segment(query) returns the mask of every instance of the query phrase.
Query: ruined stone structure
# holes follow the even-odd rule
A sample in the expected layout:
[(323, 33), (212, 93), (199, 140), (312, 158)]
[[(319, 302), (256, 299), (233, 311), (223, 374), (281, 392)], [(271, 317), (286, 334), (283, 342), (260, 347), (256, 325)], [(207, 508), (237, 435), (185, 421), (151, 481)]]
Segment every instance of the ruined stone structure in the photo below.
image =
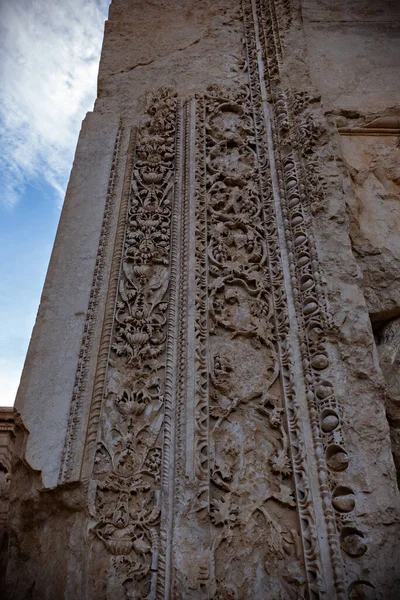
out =
[(12, 449), (14, 441), (14, 416), (12, 408), (1, 407), (0, 410), (0, 590), (5, 590), (5, 579), (7, 563), (8, 543), (7, 523), (9, 506), (9, 492), (11, 476)]
[(400, 467), (400, 146), (400, 9), (395, 2), (299, 0), (113, 0), (106, 26), (95, 109), (84, 121), (40, 307), (16, 403), (16, 441), (11, 490), (7, 583), (9, 600), (168, 600), (394, 599), (399, 597), (399, 497), (395, 466)]

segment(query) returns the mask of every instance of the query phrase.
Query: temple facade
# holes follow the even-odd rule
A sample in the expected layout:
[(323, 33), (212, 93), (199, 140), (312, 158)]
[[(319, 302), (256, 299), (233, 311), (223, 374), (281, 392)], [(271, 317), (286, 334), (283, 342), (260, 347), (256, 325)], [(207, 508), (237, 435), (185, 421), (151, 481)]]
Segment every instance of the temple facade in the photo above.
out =
[(106, 23), (95, 107), (84, 119), (44, 289), (15, 406), (12, 465), (7, 453), (7, 530), (1, 562), (8, 600), (326, 600), (395, 599), (399, 597), (400, 355), (400, 7), (393, 2), (300, 0), (113, 0)]

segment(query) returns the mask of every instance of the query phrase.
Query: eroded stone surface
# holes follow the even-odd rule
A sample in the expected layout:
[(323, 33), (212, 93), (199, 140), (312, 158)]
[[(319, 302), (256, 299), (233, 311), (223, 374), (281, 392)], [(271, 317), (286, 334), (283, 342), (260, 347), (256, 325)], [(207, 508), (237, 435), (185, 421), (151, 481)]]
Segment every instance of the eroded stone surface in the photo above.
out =
[(11, 471), (12, 451), (14, 440), (14, 413), (12, 408), (0, 408), (0, 593), (5, 594), (6, 589), (7, 548), (8, 544), (7, 521), (9, 508), (10, 496)]
[(397, 318), (382, 327), (377, 334), (377, 346), (381, 369), (387, 383), (387, 400), (386, 407), (389, 423), (391, 427), (392, 450), (397, 471), (398, 481), (400, 481), (400, 339), (400, 319)]
[(398, 106), (398, 85), (396, 81), (400, 65), (399, 51), (400, 45), (399, 33), (400, 11), (398, 3), (386, 0), (377, 4), (367, 0), (358, 0), (354, 1), (340, 0), (334, 4), (323, 0), (303, 0), (302, 7), (308, 51), (308, 57), (312, 82), (320, 90), (326, 110), (343, 111), (362, 113), (373, 112), (382, 117), (388, 109)]
[[(162, 599), (321, 598), (397, 598), (398, 493), (384, 399), (385, 389), (369, 315), (393, 316), (399, 305), (397, 271), (388, 264), (398, 261), (396, 139), (388, 130), (398, 127), (388, 78), (386, 96), (366, 95), (349, 85), (356, 68), (362, 80), (363, 66), (352, 60), (359, 47), (370, 57), (364, 33), (379, 30), (374, 52), (393, 43), (393, 28), (383, 28), (382, 14), (365, 6), (365, 2), (328, 7), (326, 3), (271, 0), (152, 2), (113, 0), (106, 29), (95, 110), (82, 134), (46, 287), (50, 292), (38, 318), (18, 402), (21, 411), (13, 486), (8, 577), (10, 598)], [(397, 339), (388, 329), (378, 353), (391, 391)], [(381, 137), (356, 136), (343, 130), (364, 127), (386, 109), (391, 120)], [(66, 280), (57, 271), (76, 228), (79, 242), (72, 250), (71, 272)], [(79, 182), (86, 164), (95, 165), (97, 202), (90, 202), (90, 177), (81, 190)], [(63, 290), (75, 272), (79, 294), (69, 299)], [(48, 339), (51, 349), (60, 337), (67, 337), (59, 352), (42, 355)], [(48, 410), (49, 432), (43, 427), (39, 436), (39, 408)], [(50, 314), (55, 314), (56, 332), (48, 332)], [(347, 17), (357, 24), (352, 28), (337, 24)], [(341, 50), (337, 45), (338, 32), (348, 40)], [(60, 367), (66, 347), (72, 356)], [(86, 228), (75, 227), (78, 214)], [(55, 558), (45, 569), (45, 555)], [(359, 21), (367, 14), (373, 26)], [(75, 314), (82, 302), (89, 306)]]
[(352, 185), (348, 190), (348, 199), (350, 223), (350, 234), (353, 250), (362, 271), (363, 289), (372, 320), (382, 320), (398, 314), (400, 310), (400, 240), (399, 236), (400, 224), (400, 152), (397, 136), (369, 135), (341, 136), (341, 144), (345, 161), (348, 166)]

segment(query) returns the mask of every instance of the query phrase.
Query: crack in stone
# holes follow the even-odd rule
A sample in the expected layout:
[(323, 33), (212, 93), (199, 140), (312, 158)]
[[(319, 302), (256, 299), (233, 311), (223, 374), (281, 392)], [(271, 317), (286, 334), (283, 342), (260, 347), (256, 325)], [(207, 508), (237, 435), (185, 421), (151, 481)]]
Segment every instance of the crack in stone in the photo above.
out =
[[(127, 73), (131, 72), (137, 68), (147, 66), (155, 62), (161, 58), (158, 57), (145, 62), (140, 62), (127, 69), (119, 71), (119, 72), (114, 74), (114, 75)], [(210, 36), (210, 30), (205, 35), (195, 40), (186, 46), (179, 48), (162, 57), (166, 58), (172, 54), (184, 51)]]
[(157, 59), (152, 59), (146, 62), (140, 62), (125, 70), (122, 70), (115, 74), (121, 74), (131, 72), (137, 68), (140, 67), (147, 66), (153, 63)]

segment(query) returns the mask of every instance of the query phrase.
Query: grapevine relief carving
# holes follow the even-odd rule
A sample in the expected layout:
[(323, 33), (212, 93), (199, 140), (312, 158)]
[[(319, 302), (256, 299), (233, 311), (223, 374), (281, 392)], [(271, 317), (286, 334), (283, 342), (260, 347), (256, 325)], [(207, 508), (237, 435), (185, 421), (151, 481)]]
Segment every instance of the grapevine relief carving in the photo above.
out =
[[(332, 384), (318, 375), (328, 367), (328, 357), (320, 341), (325, 322), (324, 303), (313, 240), (306, 229), (309, 218), (305, 192), (315, 196), (315, 211), (323, 202), (323, 189), (318, 178), (303, 184), (303, 168), (314, 168), (314, 147), (319, 131), (307, 109), (310, 99), (297, 94), (288, 100), (285, 90), (278, 90), (282, 48), (266, 55), (266, 40), (277, 42), (277, 16), (261, 8), (271, 3), (244, 1), (244, 9), (249, 85), (230, 90), (210, 88), (205, 95), (196, 97), (195, 276), (195, 326), (194, 471), (197, 486), (192, 488), (190, 523), (206, 530), (204, 552), (197, 551), (196, 582), (181, 579), (175, 597), (239, 598), (244, 597), (297, 598), (320, 597), (320, 569), (311, 496), (295, 392), (286, 303), (279, 246), (267, 161), (266, 137), (253, 17), (258, 16), (259, 41), (269, 76), (268, 96), (274, 107), (274, 141), (287, 140), (285, 154), (275, 156), (278, 181), (283, 191), (283, 217), (291, 217), (290, 266), (303, 343), (310, 355), (307, 390), (314, 389), (319, 401), (319, 415), (313, 418), (312, 429), (319, 427), (326, 436), (322, 445), (330, 470), (339, 473), (347, 469), (347, 457), (337, 432), (341, 414), (332, 398)], [(164, 573), (165, 535), (160, 527), (162, 483), (165, 468), (163, 426), (165, 417), (167, 330), (172, 328), (169, 293), (171, 273), (170, 247), (173, 191), (177, 152), (176, 99), (166, 90), (154, 98), (148, 112), (149, 120), (139, 134), (132, 190), (99, 439), (94, 464), (90, 508), (96, 536), (111, 555), (113, 571), (128, 598), (155, 598), (157, 594), (157, 577)], [(355, 509), (352, 489), (342, 485), (333, 490), (332, 507), (343, 515)], [(329, 541), (339, 595), (342, 591), (340, 561), (333, 533)], [(325, 505), (326, 521), (332, 526), (333, 509)]]
[(284, 87), (282, 80), (282, 32), (277, 15), (282, 7), (280, 2), (269, 0), (243, 0), (244, 10), (254, 27), (252, 34), (258, 46), (265, 88), (265, 99), (272, 105), (272, 131), (273, 147), (282, 213), (295, 307), (300, 328), (302, 361), (305, 376), (306, 392), (313, 436), (315, 456), (322, 457), (325, 453), (325, 460), (319, 459), (317, 467), (320, 493), (326, 526), (335, 589), (338, 599), (347, 595), (343, 560), (341, 550), (349, 554), (346, 540), (353, 535), (360, 549), (358, 558), (367, 551), (363, 533), (358, 529), (355, 514), (355, 497), (353, 489), (348, 486), (347, 470), (350, 458), (345, 448), (342, 426), (342, 411), (336, 395), (330, 372), (331, 361), (327, 336), (330, 316), (327, 310), (322, 279), (313, 231), (312, 214), (324, 209), (325, 201), (324, 181), (320, 171), (317, 148), (321, 149), (326, 129), (315, 108), (319, 98), (303, 92), (294, 92)]
[(289, 598), (305, 597), (305, 578), (302, 565), (292, 470), (282, 397), (271, 291), (268, 272), (262, 201), (257, 180), (257, 153), (248, 88), (242, 88), (236, 92), (210, 90), (206, 99), (206, 187), (209, 339), (210, 518), (214, 526), (211, 544), (211, 573), (216, 598), (260, 597), (264, 594), (278, 598), (282, 594)]
[[(229, 599), (248, 597), (289, 598), (317, 598), (324, 595), (313, 503), (293, 375), (293, 360), (277, 227), (268, 162), (268, 144), (272, 148), (299, 334), (303, 374), (323, 507), (337, 598), (344, 598), (345, 588), (340, 550), (357, 559), (368, 550), (355, 516), (355, 494), (345, 479), (349, 461), (341, 430), (342, 415), (329, 374), (329, 356), (326, 334), (328, 319), (310, 216), (324, 208), (324, 181), (320, 174), (316, 151), (325, 127), (315, 120), (312, 105), (318, 98), (284, 89), (281, 80), (283, 44), (279, 34), (291, 25), (290, 2), (266, 0), (242, 0), (249, 85), (230, 90), (212, 88), (194, 100), (196, 125), (194, 212), (196, 217), (195, 253), (194, 444), (194, 482), (190, 480), (189, 523), (201, 529), (207, 543), (188, 589), (174, 590), (174, 597)], [(161, 90), (151, 99), (147, 122), (139, 131), (109, 360), (89, 495), (89, 510), (97, 543), (112, 557), (107, 597), (123, 590), (126, 598), (147, 599), (165, 596), (160, 579), (167, 578), (166, 547), (171, 541), (160, 524), (169, 518), (162, 500), (163, 480), (170, 468), (169, 434), (175, 426), (167, 364), (172, 365), (168, 331), (180, 336), (187, 322), (182, 300), (187, 282), (181, 278), (179, 292), (170, 293), (171, 277), (176, 286), (171, 250), (174, 186), (185, 163), (182, 197), (188, 199), (189, 159), (177, 160), (179, 129), (176, 118), (177, 99), (170, 90)], [(189, 360), (183, 351), (178, 371), (180, 402), (185, 402), (185, 369)], [(271, 142), (268, 138), (263, 105), (267, 100), (271, 108)], [(178, 297), (179, 320), (171, 316), (176, 293)], [(188, 259), (180, 257), (183, 278), (187, 276)], [(65, 460), (65, 474), (71, 468)]]
[(165, 374), (170, 266), (170, 242), (175, 149), (175, 97), (169, 90), (160, 90), (153, 99), (148, 110), (149, 121), (141, 130), (138, 142), (117, 300), (111, 349), (99, 434), (92, 475), (93, 482), (90, 505), (90, 510), (94, 523), (93, 530), (113, 558), (112, 564), (120, 584), (129, 598), (143, 598), (154, 597), (156, 583), (159, 546), (159, 533), (165, 382)]

